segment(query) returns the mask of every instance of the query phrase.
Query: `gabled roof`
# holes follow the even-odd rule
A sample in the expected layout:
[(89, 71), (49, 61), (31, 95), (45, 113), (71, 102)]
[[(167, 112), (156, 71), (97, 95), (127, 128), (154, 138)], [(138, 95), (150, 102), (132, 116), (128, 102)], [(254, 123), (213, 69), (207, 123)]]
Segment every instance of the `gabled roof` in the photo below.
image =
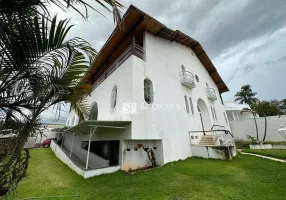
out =
[(122, 23), (121, 27), (117, 27), (113, 32), (99, 53), (98, 58), (94, 62), (91, 69), (86, 78), (91, 81), (93, 75), (99, 72), (102, 67), (107, 60), (118, 47), (130, 34), (136, 30), (137, 33), (147, 31), (155, 36), (163, 38), (167, 40), (176, 42), (191, 48), (204, 66), (216, 84), (220, 92), (221, 93), (229, 91), (226, 85), (222, 79), (206, 53), (199, 42), (187, 35), (178, 30), (173, 30), (167, 27), (155, 19), (134, 6), (132, 4), (126, 12), (123, 17)]

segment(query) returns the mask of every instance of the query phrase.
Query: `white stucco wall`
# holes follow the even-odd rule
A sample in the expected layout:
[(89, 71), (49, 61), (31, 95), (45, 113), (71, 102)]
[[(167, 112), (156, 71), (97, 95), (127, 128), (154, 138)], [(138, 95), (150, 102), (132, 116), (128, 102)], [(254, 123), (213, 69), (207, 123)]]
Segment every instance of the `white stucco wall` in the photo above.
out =
[[(190, 48), (177, 43), (168, 41), (150, 34), (146, 33), (144, 37), (145, 61), (135, 56), (130, 57), (92, 92), (91, 97), (86, 98), (90, 104), (95, 100), (98, 105), (98, 120), (132, 120), (131, 128), (122, 134), (103, 133), (93, 137), (92, 140), (105, 140), (109, 139), (114, 140), (162, 140), (163, 158), (164, 163), (186, 158), (192, 156), (189, 137), (189, 131), (195, 131), (202, 130), (200, 118), (197, 108), (197, 103), (198, 99), (202, 99), (205, 103), (207, 107), (210, 123), (205, 126), (205, 130), (209, 130), (213, 124), (223, 125), (229, 130), (229, 126), (224, 117), (225, 108), (222, 104), (217, 87), (205, 68)], [(183, 64), (186, 69), (199, 77), (199, 82), (196, 82), (196, 87), (192, 89), (187, 88), (181, 84), (179, 76)], [(153, 82), (154, 100), (152, 106), (146, 104), (144, 100), (144, 78), (148, 78)], [(128, 113), (123, 113), (123, 103), (133, 103), (137, 105), (137, 112), (132, 114)], [(110, 105), (111, 99), (111, 93), (114, 85), (117, 85), (117, 104), (116, 108), (113, 112)], [(185, 104), (184, 95), (192, 98), (194, 110), (194, 114), (191, 113), (187, 114)], [(206, 83), (216, 91), (217, 100), (212, 101), (207, 98), (206, 91)], [(122, 165), (125, 147), (121, 141), (120, 158)], [(213, 119), (211, 107), (215, 108), (217, 117), (217, 121)], [(71, 122), (75, 113), (71, 111), (67, 121)], [(79, 142), (89, 136), (85, 135), (77, 139)], [(140, 108), (143, 104), (144, 109)], [(75, 121), (79, 121), (77, 117)]]
[[(128, 171), (131, 167), (131, 169), (135, 169), (151, 165), (151, 161), (149, 159), (147, 154), (143, 149), (143, 147), (139, 148), (136, 152), (133, 147), (138, 147), (138, 144), (142, 144), (148, 146), (148, 147), (153, 149), (153, 151), (155, 155), (156, 160), (156, 164), (160, 166), (164, 165), (163, 150), (162, 141), (160, 140), (125, 140), (123, 143), (123, 163), (121, 167), (122, 170)], [(131, 148), (130, 151), (127, 151), (126, 147)], [(152, 148), (154, 147), (156, 147), (156, 149)]]
[[(195, 55), (192, 50), (175, 42), (171, 42), (154, 36), (146, 32), (145, 39), (146, 62), (138, 58), (134, 58), (134, 66), (137, 70), (133, 70), (133, 77), (137, 77), (133, 81), (133, 102), (140, 106), (145, 104), (147, 109), (136, 109), (139, 111), (132, 118), (132, 139), (163, 139), (164, 161), (167, 162), (185, 158), (191, 156), (191, 151), (188, 131), (192, 131), (202, 130), (200, 118), (197, 108), (197, 102), (200, 97), (206, 103), (208, 110), (211, 124), (204, 129), (209, 130), (213, 124), (217, 124), (225, 126), (229, 129), (228, 123), (225, 121), (223, 113), (225, 110), (221, 102), (217, 88), (214, 82), (209, 75), (207, 71)], [(185, 66), (186, 70), (191, 72), (199, 77), (199, 83), (196, 82), (196, 88), (191, 89), (187, 88), (180, 83), (179, 73), (181, 70), (181, 65)], [(143, 83), (145, 78), (149, 79), (153, 82), (154, 100), (152, 106), (146, 105), (144, 99), (143, 90), (144, 86)], [(184, 95), (192, 98), (194, 109), (194, 114), (187, 114), (185, 104)], [(210, 87), (214, 88), (218, 99), (214, 101), (209, 100), (206, 95), (206, 81)], [(176, 109), (155, 109), (161, 105), (175, 105)], [(217, 122), (213, 119), (210, 108), (211, 106), (215, 108), (217, 116)]]
[[(230, 124), (232, 132), (236, 140), (249, 140), (245, 137), (248, 135), (252, 135), (250, 136), (256, 137), (256, 130), (255, 126), (254, 119), (250, 119), (231, 121)], [(282, 125), (286, 126), (286, 116), (284, 115), (280, 117), (276, 116), (267, 117), (267, 130), (266, 141), (285, 141), (285, 137), (284, 139), (277, 131), (279, 129), (280, 125)], [(259, 137), (260, 141), (261, 140), (263, 139), (265, 126), (264, 117), (261, 117), (256, 119), (258, 127)]]
[[(91, 106), (93, 102), (97, 102), (98, 106), (98, 120), (127, 120), (125, 121), (131, 120), (131, 115), (126, 114), (122, 114), (122, 109), (123, 103), (132, 101), (132, 83), (133, 57), (135, 56), (131, 56), (123, 63), (105, 80), (97, 87), (92, 91), (91, 96), (88, 96), (86, 99)], [(73, 126), (78, 123), (79, 119), (74, 110), (71, 110), (67, 119), (66, 125)], [(111, 108), (111, 96), (112, 90), (115, 85), (117, 85), (117, 97), (116, 108), (114, 109)], [(75, 123), (71, 125), (72, 119), (75, 115)]]

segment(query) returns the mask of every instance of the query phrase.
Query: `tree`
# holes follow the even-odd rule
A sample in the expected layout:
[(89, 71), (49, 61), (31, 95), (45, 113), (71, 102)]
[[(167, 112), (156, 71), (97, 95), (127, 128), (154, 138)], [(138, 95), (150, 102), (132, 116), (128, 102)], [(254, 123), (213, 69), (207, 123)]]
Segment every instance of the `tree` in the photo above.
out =
[[(2, 115), (4, 123), (2, 128), (12, 126), (13, 122), (18, 121), (22, 124), (17, 131), (17, 139), (11, 155), (20, 155), (21, 150), (29, 135), (37, 124), (40, 114), (51, 106), (58, 106), (58, 110), (63, 102), (69, 102), (82, 119), (88, 107), (81, 103), (83, 98), (91, 92), (91, 84), (81, 79), (89, 69), (96, 56), (96, 52), (87, 42), (80, 38), (74, 38), (69, 40), (65, 40), (66, 35), (71, 28), (66, 20), (57, 21), (55, 16), (50, 23), (46, 18), (33, 17), (26, 23), (21, 23), (11, 27), (7, 24), (8, 30), (11, 31), (10, 38), (12, 38), (10, 44), (6, 41), (5, 51), (3, 54), (0, 73), (1, 73), (0, 80), (0, 111)], [(20, 61), (15, 55), (15, 50), (22, 53)], [(13, 181), (21, 180), (17, 178)], [(10, 159), (6, 162), (10, 163)], [(1, 35), (0, 38), (5, 36)]]
[[(21, 150), (28, 136), (33, 130), (37, 123), (40, 114), (51, 106), (57, 106), (59, 111), (63, 102), (70, 102), (72, 107), (78, 113), (80, 118), (83, 118), (86, 108), (82, 102), (83, 98), (91, 92), (91, 85), (82, 79), (96, 56), (96, 52), (87, 42), (80, 38), (74, 38), (66, 41), (66, 36), (72, 26), (68, 26), (68, 21), (64, 20), (57, 22), (56, 17), (51, 19), (46, 5), (54, 4), (65, 10), (68, 8), (74, 9), (85, 18), (87, 17), (87, 9), (84, 16), (78, 9), (76, 5), (81, 4), (86, 8), (93, 8), (83, 0), (12, 0), (0, 0), (0, 123), (0, 130), (12, 127), (16, 122), (20, 125), (16, 132), (17, 138), (13, 152), (10, 153), (11, 157), (5, 163), (1, 163), (4, 168), (0, 168), (1, 177), (8, 177), (0, 180), (0, 192), (5, 191), (4, 195), (8, 191), (9, 187), (14, 186), (21, 180), (27, 166), (27, 160), (29, 156), (26, 156), (24, 163), (21, 168), (23, 173), (19, 176), (13, 172), (20, 171), (14, 166), (19, 166), (20, 160)], [(108, 9), (102, 2), (105, 2), (112, 6), (115, 19), (117, 24), (121, 21), (120, 13), (117, 7), (122, 5), (116, 1), (112, 0), (94, 1)], [(14, 175), (10, 177), (11, 171)], [(4, 169), (9, 169), (8, 173)], [(5, 180), (5, 184), (1, 183)]]
[[(35, 17), (35, 15), (45, 16), (47, 18), (49, 17), (49, 13), (48, 6), (53, 5), (60, 7), (64, 11), (73, 10), (80, 14), (84, 19), (88, 19), (88, 10), (90, 9), (102, 14), (96, 10), (92, 4), (92, 1), (84, 0), (0, 0), (0, 20), (4, 16), (11, 15), (23, 17), (24, 16), (33, 13)], [(113, 13), (115, 23), (118, 24), (121, 22), (121, 14), (120, 9), (124, 7), (121, 3), (115, 0), (92, 0), (97, 4), (103, 7), (107, 10)], [(84, 12), (80, 11), (80, 7), (84, 7)], [(109, 9), (111, 6), (112, 10)]]
[[(89, 83), (82, 80), (83, 75), (89, 70), (89, 67), (95, 58), (96, 52), (87, 42), (80, 38), (75, 38), (65, 41), (65, 37), (72, 26), (69, 26), (67, 20), (62, 20), (58, 22), (55, 16), (51, 22), (44, 18), (40, 19), (36, 17), (31, 19), (31, 23), (25, 24), (25, 29), (21, 25), (11, 28), (11, 35), (16, 32), (12, 42), (5, 50), (4, 56), (6, 59), (2, 63), (3, 69), (1, 79), (2, 84), (0, 88), (1, 100), (1, 111), (5, 113), (6, 122), (8, 118), (16, 118), (19, 112), (26, 123), (24, 127), (31, 126), (43, 111), (50, 107), (62, 102), (70, 102), (72, 109), (73, 107), (82, 119), (84, 110), (80, 106), (80, 102), (85, 96), (89, 94), (91, 87)], [(19, 65), (10, 64), (17, 59), (11, 61), (7, 58), (12, 57), (15, 49), (25, 52)], [(29, 133), (27, 128), (21, 134), (21, 140), (25, 141)], [(19, 41), (15, 45), (14, 41)]]
[(248, 104), (249, 106), (256, 103), (259, 100), (254, 96), (258, 93), (254, 92), (253, 93), (250, 85), (249, 85), (245, 85), (241, 87), (241, 91), (237, 92), (234, 97), (235, 97), (235, 101), (238, 102), (240, 103), (238, 104)]
[(286, 114), (286, 99), (281, 99), (283, 100), (280, 100), (279, 108), (281, 113), (282, 114)]
[[(33, 103), (32, 91), (29, 83), (41, 85), (39, 69), (42, 67), (39, 60), (43, 63), (45, 58), (41, 58), (42, 54), (49, 53), (50, 48), (56, 47), (57, 44), (48, 43), (50, 38), (40, 38), (46, 37), (48, 21), (51, 21), (47, 5), (53, 4), (65, 10), (72, 9), (76, 11), (86, 18), (88, 14), (88, 8), (95, 9), (83, 0), (76, 0), (72, 1), (66, 0), (35, 0), (31, 1), (27, 0), (0, 0), (0, 118), (12, 119), (16, 119), (20, 117), (26, 118), (26, 113), (35, 109), (36, 104)], [(108, 10), (110, 9), (104, 3), (111, 6), (113, 10), (115, 20), (118, 24), (121, 20), (119, 8), (123, 6), (115, 0), (94, 0)], [(52, 32), (57, 36), (64, 38), (71, 27), (64, 32)], [(78, 10), (78, 5), (84, 6), (85, 12), (83, 13)], [(43, 29), (43, 32), (36, 31), (39, 35), (33, 34), (34, 29)], [(65, 22), (57, 24), (61, 26), (66, 26)], [(80, 38), (74, 38), (75, 41)], [(53, 28), (51, 31), (55, 31)]]
[(256, 103), (251, 106), (252, 110), (253, 110), (257, 113), (258, 113), (260, 117), (268, 116), (272, 116), (279, 115), (280, 113), (279, 104), (281, 103), (277, 100), (274, 100), (270, 101), (261, 101)]

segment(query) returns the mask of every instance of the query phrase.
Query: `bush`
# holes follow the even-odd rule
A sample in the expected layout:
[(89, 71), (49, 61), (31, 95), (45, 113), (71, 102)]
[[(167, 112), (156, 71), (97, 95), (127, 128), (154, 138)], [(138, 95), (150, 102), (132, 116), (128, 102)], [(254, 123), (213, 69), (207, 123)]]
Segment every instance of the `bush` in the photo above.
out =
[(250, 141), (240, 140), (236, 140), (235, 142), (237, 150), (238, 149), (249, 149), (250, 148), (249, 145), (252, 144)]

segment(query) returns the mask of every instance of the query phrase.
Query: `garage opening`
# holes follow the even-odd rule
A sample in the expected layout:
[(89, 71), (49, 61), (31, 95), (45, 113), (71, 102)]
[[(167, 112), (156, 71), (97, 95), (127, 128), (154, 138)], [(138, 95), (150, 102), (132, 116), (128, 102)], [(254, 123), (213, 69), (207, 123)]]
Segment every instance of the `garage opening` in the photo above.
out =
[[(104, 159), (109, 161), (109, 166), (115, 166), (119, 165), (119, 147), (120, 141), (118, 140), (114, 140), (112, 141), (91, 141), (90, 146), (90, 153), (92, 153)], [(81, 143), (81, 147), (86, 150), (88, 150), (88, 141), (82, 141)]]

